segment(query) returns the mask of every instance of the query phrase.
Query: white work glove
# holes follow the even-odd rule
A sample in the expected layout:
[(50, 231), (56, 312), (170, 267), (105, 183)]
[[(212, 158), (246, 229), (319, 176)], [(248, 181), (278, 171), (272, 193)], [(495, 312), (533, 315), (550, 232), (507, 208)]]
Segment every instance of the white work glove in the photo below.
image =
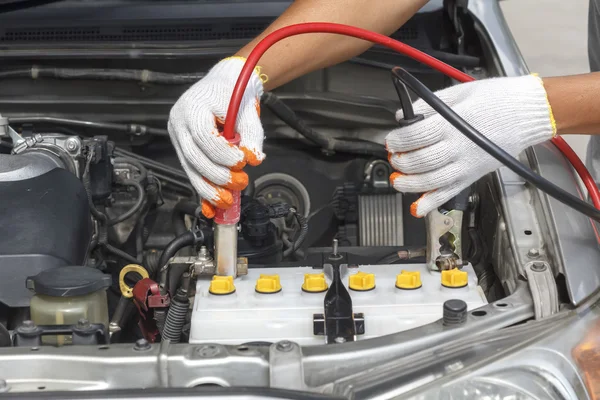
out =
[(171, 110), (168, 125), (170, 136), (180, 161), (192, 184), (202, 199), (202, 213), (209, 218), (213, 218), (216, 208), (229, 208), (234, 200), (230, 190), (242, 190), (248, 185), (248, 175), (241, 170), (246, 164), (255, 166), (261, 163), (265, 156), (262, 150), (264, 133), (260, 118), (260, 99), (263, 93), (263, 85), (258, 69), (252, 74), (241, 103), (234, 130), (242, 137), (239, 147), (231, 144), (218, 132), (224, 122), (232, 91), (246, 59), (239, 57), (231, 57), (221, 61), (212, 68), (205, 77), (188, 89), (179, 99)]
[[(397, 172), (391, 175), (390, 180), (396, 190), (406, 193), (426, 193), (411, 205), (411, 215), (421, 217), (445, 203), (480, 178), (500, 167), (500, 163), (459, 132), (422, 100), (414, 102), (414, 114), (423, 114), (425, 119), (407, 127), (397, 129), (388, 134), (386, 141), (390, 163)], [(541, 78), (533, 75), (514, 78), (497, 78), (461, 84), (440, 91), (435, 94), (471, 125), (511, 155), (516, 156), (526, 148), (550, 139), (556, 134), (556, 126)], [(399, 110), (396, 116), (399, 121), (404, 115)]]

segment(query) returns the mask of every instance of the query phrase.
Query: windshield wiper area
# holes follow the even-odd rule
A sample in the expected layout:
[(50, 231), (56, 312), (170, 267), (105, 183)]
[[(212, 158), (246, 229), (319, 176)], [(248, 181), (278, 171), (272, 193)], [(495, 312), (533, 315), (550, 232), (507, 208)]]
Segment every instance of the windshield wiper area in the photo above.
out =
[(36, 7), (59, 2), (65, 0), (0, 0), (0, 14), (5, 13), (23, 10)]

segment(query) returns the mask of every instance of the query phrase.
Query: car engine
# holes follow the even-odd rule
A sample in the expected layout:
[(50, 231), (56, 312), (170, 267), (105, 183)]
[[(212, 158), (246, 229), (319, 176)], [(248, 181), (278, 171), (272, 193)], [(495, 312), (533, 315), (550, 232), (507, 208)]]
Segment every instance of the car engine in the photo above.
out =
[[(238, 255), (236, 276), (220, 276), (216, 266), (214, 222), (203, 217), (195, 193), (179, 167), (165, 131), (140, 125), (97, 123), (99, 129), (129, 131), (133, 138), (153, 138), (142, 145), (129, 146), (101, 135), (88, 136), (37, 131), (49, 123), (64, 131), (86, 125), (83, 121), (43, 116), (2, 119), (6, 150), (0, 157), (1, 178), (7, 200), (2, 216), (6, 239), (0, 265), (12, 278), (2, 281), (1, 300), (5, 307), (5, 329), (14, 329), (12, 344), (55, 343), (56, 326), (61, 326), (59, 333), (87, 330), (92, 343), (144, 340), (197, 343), (216, 342), (228, 344), (271, 343), (289, 339), (302, 344), (332, 344), (381, 336), (416, 327), (443, 318), (464, 318), (468, 309), (478, 308), (503, 292), (491, 267), (483, 266), (482, 233), (478, 231), (479, 193), (469, 190), (460, 203), (438, 213), (447, 228), (437, 233), (437, 265), (426, 251), (434, 221), (414, 219), (407, 211), (415, 196), (400, 194), (391, 188), (388, 178), (392, 171), (382, 145), (360, 139), (339, 138), (331, 151), (285, 132), (288, 127), (315, 132), (276, 93), (266, 93), (263, 103), (272, 115), (262, 118), (287, 122), (281, 134), (267, 135), (265, 150), (269, 158), (259, 167), (248, 169), (252, 181), (241, 197), (241, 216), (236, 244)], [(328, 99), (340, 114), (339, 123), (350, 123), (346, 106), (337, 99)], [(62, 344), (79, 343), (78, 334), (59, 335)], [(449, 251), (454, 264), (439, 263), (440, 252)]]
[[(0, 31), (0, 46), (6, 46), (0, 78), (0, 342), (0, 394), (6, 379), (11, 391), (88, 390), (223, 386), (286, 388), (347, 396), (360, 384), (370, 387), (373, 381), (359, 374), (414, 355), (460, 339), (465, 349), (473, 339), (529, 320), (550, 317), (564, 307), (581, 304), (600, 284), (591, 268), (597, 243), (585, 243), (594, 228), (585, 217), (557, 203), (504, 169), (486, 176), (422, 220), (410, 216), (410, 206), (420, 195), (399, 193), (389, 184), (391, 169), (383, 141), (388, 132), (398, 126), (394, 113), (415, 95), (399, 89), (390, 78), (392, 67), (401, 66), (434, 91), (457, 82), (411, 59), (377, 46), (350, 61), (300, 77), (261, 98), (265, 161), (257, 167), (245, 167), (251, 182), (241, 194), (240, 219), (233, 231), (224, 233), (201, 213), (201, 201), (180, 165), (166, 129), (170, 109), (179, 96), (214, 64), (264, 29), (276, 15), (250, 18), (251, 22), (217, 16), (185, 22), (161, 8), (170, 17), (151, 23), (125, 8), (122, 26), (114, 27), (115, 8), (97, 10), (98, 29), (77, 28), (76, 18), (62, 19), (60, 6), (24, 25), (6, 23)], [(450, 64), (476, 78), (523, 74), (517, 51), (492, 34), (510, 35), (502, 23), (479, 11), (483, 1), (433, 1), (392, 36)], [(571, 193), (579, 191), (574, 174), (554, 148), (538, 146), (518, 158), (541, 175), (554, 177)], [(219, 272), (215, 242), (238, 250), (233, 274)], [(457, 360), (445, 370), (467, 368)], [(208, 13), (215, 2), (207, 2), (198, 8)], [(39, 43), (54, 43), (41, 55)], [(238, 2), (224, 2), (238, 12)]]

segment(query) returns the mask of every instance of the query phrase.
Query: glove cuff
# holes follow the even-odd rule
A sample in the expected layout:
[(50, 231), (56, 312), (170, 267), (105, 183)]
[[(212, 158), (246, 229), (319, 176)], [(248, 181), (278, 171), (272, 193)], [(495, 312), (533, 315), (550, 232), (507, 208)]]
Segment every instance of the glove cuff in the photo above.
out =
[(514, 126), (519, 127), (522, 147), (524, 148), (538, 144), (551, 139), (556, 135), (556, 124), (550, 104), (542, 81), (538, 76), (532, 75), (507, 80), (505, 89), (507, 94), (506, 98), (497, 100), (498, 103), (513, 102), (514, 104), (506, 109), (512, 112), (514, 119)]
[(557, 135), (557, 125), (556, 121), (548, 95), (545, 89), (544, 83), (542, 78), (537, 73), (533, 73), (532, 76), (536, 78), (539, 82), (544, 90), (544, 93), (549, 113), (550, 120), (553, 131), (553, 137)]

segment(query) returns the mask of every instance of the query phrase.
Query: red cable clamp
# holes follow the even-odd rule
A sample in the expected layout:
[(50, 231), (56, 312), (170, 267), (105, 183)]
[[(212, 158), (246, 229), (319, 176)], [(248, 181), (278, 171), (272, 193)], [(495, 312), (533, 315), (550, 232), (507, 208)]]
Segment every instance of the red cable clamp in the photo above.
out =
[(144, 337), (151, 343), (155, 342), (156, 338), (159, 334), (154, 317), (153, 308), (167, 308), (170, 304), (170, 299), (168, 294), (160, 294), (159, 286), (153, 279), (145, 278), (136, 283), (133, 289), (133, 301), (139, 311), (140, 319), (138, 324)]

